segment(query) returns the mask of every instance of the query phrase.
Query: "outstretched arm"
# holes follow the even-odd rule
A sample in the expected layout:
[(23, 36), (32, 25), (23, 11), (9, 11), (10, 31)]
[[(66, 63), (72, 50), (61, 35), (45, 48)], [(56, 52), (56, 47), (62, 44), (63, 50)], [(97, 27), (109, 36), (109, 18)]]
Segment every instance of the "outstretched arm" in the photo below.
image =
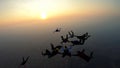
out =
[(69, 32), (68, 33), (71, 37), (71, 33)]
[(61, 39), (64, 40), (64, 38), (65, 37), (61, 36)]
[(72, 35), (74, 35), (74, 32), (71, 30)]
[(54, 51), (54, 45), (51, 43), (50, 43), (52, 51), (53, 49)]
[(66, 36), (66, 39), (68, 39), (68, 33)]
[(30, 56), (28, 56), (26, 60), (26, 62), (27, 62)]
[(24, 63), (25, 60), (24, 57), (22, 57)]

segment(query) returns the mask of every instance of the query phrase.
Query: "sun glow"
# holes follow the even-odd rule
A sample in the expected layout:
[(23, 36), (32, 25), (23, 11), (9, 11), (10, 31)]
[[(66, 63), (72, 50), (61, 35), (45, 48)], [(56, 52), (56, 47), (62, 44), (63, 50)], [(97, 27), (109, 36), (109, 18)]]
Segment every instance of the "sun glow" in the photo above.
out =
[(43, 19), (46, 19), (47, 17), (46, 13), (44, 12), (42, 12), (40, 16), (42, 20)]

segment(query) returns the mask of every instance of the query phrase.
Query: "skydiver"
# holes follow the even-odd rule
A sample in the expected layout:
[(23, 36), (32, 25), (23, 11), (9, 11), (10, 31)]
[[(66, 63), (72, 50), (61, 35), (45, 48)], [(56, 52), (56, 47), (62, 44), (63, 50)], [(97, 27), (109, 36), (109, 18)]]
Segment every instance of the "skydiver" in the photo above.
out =
[(89, 56), (84, 53), (85, 52), (84, 48), (81, 52), (79, 51), (76, 52), (78, 53), (72, 56), (77, 56), (83, 59), (88, 62), (90, 61), (90, 60), (93, 56), (93, 52), (91, 52)]
[(54, 32), (60, 32), (61, 30), (61, 28), (57, 28)]
[(69, 47), (69, 49), (66, 45), (63, 50), (63, 53), (61, 53), (63, 58), (66, 56), (67, 56), (71, 57), (71, 51), (70, 51), (72, 48), (72, 46)]
[(56, 51), (57, 50), (58, 51), (62, 46), (59, 45), (59, 46), (54, 47), (54, 46), (51, 42), (50, 46), (51, 44), (51, 50)]
[(54, 47), (54, 46), (51, 42), (50, 46), (51, 44), (51, 48), (52, 52), (50, 52), (47, 48), (45, 53), (42, 52), (43, 57), (44, 56), (48, 55), (48, 58), (50, 58), (60, 53), (59, 52), (59, 51), (62, 46), (58, 46)]
[(82, 46), (85, 42), (85, 40), (86, 40), (91, 36), (87, 34), (89, 33), (87, 32), (81, 36), (74, 36), (77, 37), (80, 41)]
[(76, 45), (81, 45), (81, 44), (80, 40), (74, 40), (69, 42), (73, 44), (73, 46)]
[(29, 58), (29, 56), (25, 59), (24, 57), (22, 58), (23, 60), (20, 65), (21, 68), (21, 66), (25, 66), (25, 65), (27, 62)]
[(65, 43), (69, 42), (68, 37), (68, 33), (65, 38), (62, 36), (61, 35), (62, 42), (60, 43)]

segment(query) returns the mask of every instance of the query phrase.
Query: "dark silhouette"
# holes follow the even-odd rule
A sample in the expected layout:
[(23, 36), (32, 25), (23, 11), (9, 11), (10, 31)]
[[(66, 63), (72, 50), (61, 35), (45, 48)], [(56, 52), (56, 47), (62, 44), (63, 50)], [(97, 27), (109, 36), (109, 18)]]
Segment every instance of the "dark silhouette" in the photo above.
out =
[(73, 38), (75, 36), (73, 31), (71, 30), (72, 31), (68, 32), (69, 36), (69, 38)]
[[(64, 46), (62, 45), (54, 46), (51, 42), (50, 46), (51, 44), (51, 50), (53, 51), (49, 51), (47, 48), (44, 54), (42, 51), (42, 55), (45, 56), (47, 55), (49, 59), (50, 58), (58, 54), (61, 54), (64, 59), (65, 56), (69, 56), (69, 57), (73, 56), (77, 56), (83, 59), (87, 62), (89, 62), (93, 56), (93, 52), (90, 53), (90, 55), (87, 55), (83, 52), (85, 52), (84, 48), (82, 51), (77, 51), (77, 53), (75, 54), (71, 54), (71, 50), (74, 45), (83, 45), (85, 42), (90, 36), (87, 31), (85, 34), (79, 36), (75, 35), (73, 31), (71, 31), (73, 30), (69, 31), (67, 35), (65, 36), (67, 37), (61, 36), (61, 40), (62, 40), (61, 44), (66, 43), (72, 43), (72, 45), (68, 46)], [(76, 40), (72, 40), (68, 38), (73, 38), (75, 37), (78, 39)], [(60, 32), (61, 29), (59, 29), (57, 28), (55, 32)]]
[(22, 58), (23, 60), (21, 64), (20, 63), (21, 66), (25, 65), (28, 60), (30, 56), (29, 56), (25, 59), (24, 57)]
[(62, 42), (60, 43), (65, 43), (69, 42), (68, 37), (68, 33), (65, 38), (62, 36), (61, 35)]
[(82, 45), (80, 41), (81, 40), (75, 40), (73, 41), (69, 41), (74, 45), (72, 46), (77, 45)]
[(91, 36), (87, 34), (89, 33), (87, 32), (81, 36), (74, 36), (77, 37), (80, 41), (80, 42), (82, 46), (85, 42), (85, 40), (86, 40)]
[(52, 52), (50, 52), (47, 48), (45, 53), (42, 52), (43, 57), (44, 56), (48, 55), (48, 58), (50, 58), (56, 55), (56, 53)]
[(61, 30), (61, 28), (57, 28), (54, 32), (60, 32)]
[(59, 54), (59, 50), (60, 50), (62, 46), (58, 46), (54, 47), (54, 46), (51, 42), (51, 48), (52, 52), (50, 52), (47, 48), (45, 53), (42, 52), (43, 57), (44, 56), (48, 55), (48, 58), (50, 58), (58, 54)]
[(51, 44), (51, 50), (56, 51), (57, 49), (57, 51), (63, 47), (59, 45), (59, 46), (54, 47), (54, 46), (51, 42), (50, 46)]
[(71, 54), (70, 49), (73, 47), (68, 48), (66, 45), (63, 50), (63, 53), (61, 53), (63, 58), (66, 56), (72, 57), (71, 56)]
[(89, 56), (84, 53), (85, 52), (84, 48), (81, 52), (79, 51), (76, 52), (78, 53), (72, 56), (77, 56), (83, 59), (88, 62), (90, 61), (90, 60), (93, 56), (93, 52), (91, 52)]

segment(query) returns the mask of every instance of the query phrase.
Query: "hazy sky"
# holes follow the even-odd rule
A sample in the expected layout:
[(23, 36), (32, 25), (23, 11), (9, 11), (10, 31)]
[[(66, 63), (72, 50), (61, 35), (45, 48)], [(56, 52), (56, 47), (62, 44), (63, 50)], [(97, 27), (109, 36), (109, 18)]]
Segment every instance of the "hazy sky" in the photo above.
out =
[(39, 19), (42, 12), (46, 13), (47, 17), (49, 18), (64, 15), (62, 16), (73, 14), (92, 14), (97, 13), (99, 16), (99, 13), (103, 13), (118, 14), (120, 10), (119, 5), (120, 7), (119, 3), (120, 5), (120, 0), (0, 0), (0, 20), (1, 18), (0, 22), (13, 21), (21, 20), (32, 19)]
[[(30, 63), (30, 65), (28, 62), (28, 68), (42, 68), (40, 67), (47, 68), (67, 68), (65, 67), (72, 68), (80, 68), (81, 66), (85, 68), (105, 68), (103, 67), (110, 68), (116, 68), (116, 67), (120, 68), (120, 41), (119, 43), (120, 37), (120, 30), (119, 32), (120, 24), (120, 0), (0, 0), (0, 53), (0, 68), (13, 68), (17, 68), (20, 63), (22, 59), (21, 59), (24, 55), (24, 57), (31, 56)], [(47, 48), (50, 48), (50, 43), (56, 44), (60, 44), (59, 42), (61, 41), (60, 36), (65, 36), (70, 30), (74, 31), (76, 35), (80, 35), (85, 33), (86, 32), (90, 33), (91, 37), (85, 42), (85, 46), (75, 47), (75, 51), (80, 50), (85, 48), (86, 52), (85, 52), (88, 56), (91, 51), (94, 51), (94, 57), (90, 63), (83, 62), (83, 60), (82, 59), (78, 60), (79, 59), (78, 57), (74, 58), (74, 57), (63, 59), (62, 60), (60, 56), (58, 57), (53, 57), (54, 60), (48, 60), (47, 57), (41, 57), (40, 52)], [(53, 34), (53, 31), (57, 28), (62, 28), (61, 32), (57, 34)], [(42, 14), (44, 18), (44, 12), (48, 18), (44, 20), (40, 18)], [(37, 66), (39, 67), (34, 67)]]

